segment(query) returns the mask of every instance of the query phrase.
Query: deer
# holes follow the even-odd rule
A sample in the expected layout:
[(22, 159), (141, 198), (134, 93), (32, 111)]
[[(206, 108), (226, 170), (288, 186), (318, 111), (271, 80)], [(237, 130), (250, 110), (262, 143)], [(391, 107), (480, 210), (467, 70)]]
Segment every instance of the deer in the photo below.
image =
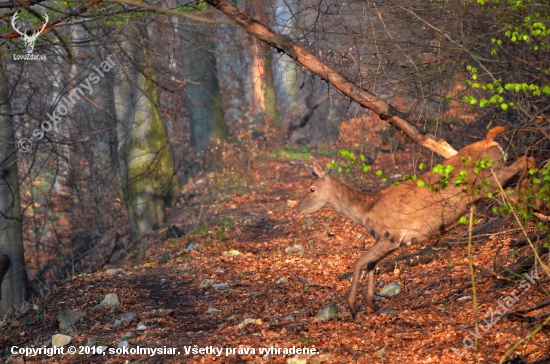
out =
[(499, 185), (506, 186), (516, 176), (525, 177), (529, 169), (536, 165), (533, 157), (522, 156), (510, 165), (506, 165), (504, 152), (494, 138), (504, 132), (505, 128), (498, 126), (489, 130), (485, 139), (466, 146), (441, 164), (445, 173), (435, 173), (429, 170), (418, 177), (425, 185), (411, 179), (378, 193), (363, 193), (348, 187), (325, 172), (325, 168), (321, 162), (312, 157), (312, 165), (308, 166), (315, 177), (296, 207), (294, 218), (299, 219), (326, 206), (330, 207), (365, 228), (375, 240), (374, 245), (356, 260), (353, 266), (353, 274), (347, 301), (353, 319), (357, 316), (356, 293), (361, 270), (365, 267), (368, 274), (367, 304), (375, 314), (380, 308), (373, 302), (374, 274), (377, 263), (393, 251), (402, 245), (418, 244), (437, 237), (456, 226), (469, 211), (469, 205), (498, 191)]
[(29, 54), (33, 53), (35, 43), (37, 38), (42, 34), (46, 27), (49, 19), (46, 13), (44, 16), (45, 20), (40, 30), (34, 29), (31, 35), (27, 35), (26, 32), (21, 32), (16, 25), (16, 21), (18, 17), (18, 12), (16, 12), (12, 18), (11, 24), (14, 30), (23, 37), (25, 43), (26, 49), (26, 53)]

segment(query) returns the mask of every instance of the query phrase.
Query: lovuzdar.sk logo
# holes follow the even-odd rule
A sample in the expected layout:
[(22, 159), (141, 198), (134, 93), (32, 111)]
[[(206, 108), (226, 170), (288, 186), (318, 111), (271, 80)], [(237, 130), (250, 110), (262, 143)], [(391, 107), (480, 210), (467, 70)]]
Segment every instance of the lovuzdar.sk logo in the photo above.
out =
[(40, 31), (36, 26), (33, 30), (29, 29), (23, 32), (19, 30), (16, 21), (19, 15), (17, 11), (13, 16), (11, 22), (12, 27), (17, 33), (21, 35), (25, 43), (26, 54), (22, 55), (13, 55), (14, 60), (46, 60), (46, 55), (37, 55), (33, 54), (34, 46), (36, 41), (38, 37), (42, 34), (46, 27), (49, 19), (45, 13), (44, 17), (45, 21), (42, 25)]

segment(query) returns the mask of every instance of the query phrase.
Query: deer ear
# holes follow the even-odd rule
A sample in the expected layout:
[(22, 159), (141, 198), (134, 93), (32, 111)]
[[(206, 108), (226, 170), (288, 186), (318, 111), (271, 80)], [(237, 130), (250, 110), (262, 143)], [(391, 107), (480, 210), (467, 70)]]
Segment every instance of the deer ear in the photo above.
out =
[(313, 157), (311, 157), (311, 166), (308, 166), (309, 168), (316, 177), (320, 178), (324, 178), (325, 176), (325, 166), (318, 160)]

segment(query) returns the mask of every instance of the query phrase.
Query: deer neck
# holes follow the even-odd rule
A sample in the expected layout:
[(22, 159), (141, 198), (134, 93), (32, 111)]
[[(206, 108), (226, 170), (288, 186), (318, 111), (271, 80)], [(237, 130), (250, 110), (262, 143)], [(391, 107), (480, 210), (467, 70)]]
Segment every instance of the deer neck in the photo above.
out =
[(336, 212), (345, 216), (357, 223), (364, 226), (366, 221), (367, 214), (370, 209), (379, 196), (379, 194), (374, 194), (362, 193), (348, 187), (335, 179), (331, 178), (331, 182), (333, 185), (332, 191), (334, 191), (329, 200), (328, 203)]

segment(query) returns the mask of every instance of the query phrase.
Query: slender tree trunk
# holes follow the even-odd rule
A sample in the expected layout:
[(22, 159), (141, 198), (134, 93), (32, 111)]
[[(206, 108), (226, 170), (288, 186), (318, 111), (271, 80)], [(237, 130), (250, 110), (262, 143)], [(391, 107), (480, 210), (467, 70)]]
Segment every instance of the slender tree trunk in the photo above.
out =
[(244, 60), (239, 48), (240, 39), (247, 34), (242, 29), (234, 25), (224, 25), (218, 26), (217, 38), (222, 40), (215, 43), (217, 56), (217, 73), (220, 86), (225, 120), (229, 130), (233, 131), (244, 118), (246, 111), (248, 111), (248, 103), (244, 102), (245, 96), (243, 81), (243, 75), (245, 71)]
[(183, 33), (186, 40), (182, 45), (183, 63), (183, 72), (185, 79), (185, 93), (191, 132), (191, 143), (194, 149), (198, 153), (206, 149), (212, 140), (218, 139), (222, 140), (226, 139), (228, 133), (222, 106), (213, 44), (202, 31), (206, 31), (197, 26), (193, 31)]
[[(178, 197), (179, 189), (165, 128), (157, 109), (158, 97), (154, 73), (148, 65), (149, 57), (144, 44), (136, 44), (138, 31), (130, 27), (126, 27), (127, 35), (133, 40), (123, 42), (122, 47), (127, 56), (133, 59), (134, 65), (127, 62), (122, 66), (123, 78), (115, 85), (115, 106), (118, 125), (120, 167), (124, 195), (131, 227), (132, 238), (136, 239), (152, 230), (155, 225), (159, 226), (163, 224), (165, 207), (169, 206)], [(140, 38), (147, 39), (144, 31)], [(142, 67), (139, 71), (135, 66)]]
[(16, 157), (17, 153), (17, 147), (14, 141), (13, 119), (9, 97), (9, 86), (6, 72), (5, 57), (0, 57), (0, 214), (0, 254), (9, 256), (12, 264), (5, 277), (1, 288), (0, 319), (6, 314), (19, 309), (26, 298), (28, 283), (28, 278), (24, 258), (24, 249), (22, 235), (22, 226), (17, 163)]
[[(297, 110), (298, 106), (298, 89), (299, 91), (297, 65), (292, 58), (283, 53), (277, 63), (281, 78), (281, 86), (280, 95), (282, 92), (285, 103), (289, 108), (291, 112), (291, 122), (301, 111)], [(298, 12), (298, 3), (293, 1), (277, 0), (277, 8), (276, 21), (278, 30), (283, 34), (288, 35), (294, 42), (298, 39), (297, 34), (295, 17)]]
[[(271, 48), (264, 43), (254, 38), (251, 38), (249, 53), (251, 59), (249, 73), (249, 90), (248, 97), (252, 113), (260, 122), (265, 116), (271, 125), (279, 126), (279, 116), (277, 106), (276, 91), (273, 80), (272, 63), (272, 53)], [(245, 0), (245, 11), (253, 17), (267, 25), (267, 15), (263, 7), (264, 2), (255, 0)]]

